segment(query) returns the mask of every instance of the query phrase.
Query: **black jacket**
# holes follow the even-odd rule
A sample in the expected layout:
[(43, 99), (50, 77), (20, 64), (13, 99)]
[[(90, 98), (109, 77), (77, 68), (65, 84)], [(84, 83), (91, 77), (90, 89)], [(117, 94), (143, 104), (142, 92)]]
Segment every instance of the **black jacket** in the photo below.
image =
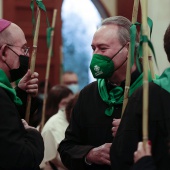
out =
[(43, 158), (44, 152), (44, 147), (43, 140), (39, 132), (35, 130), (31, 129), (27, 130), (26, 131), (21, 121), (21, 118), (18, 111), (16, 106), (13, 102), (9, 96), (7, 91), (0, 87), (0, 169), (3, 170), (35, 170), (39, 169), (39, 165), (41, 162)]
[[(129, 170), (133, 163), (133, 155), (137, 148), (138, 141), (142, 141), (142, 103), (143, 89), (141, 86), (131, 97), (127, 106), (119, 127), (111, 148), (111, 161), (113, 170)], [(168, 151), (168, 140), (170, 133), (170, 93), (160, 87), (152, 82), (149, 85), (149, 108), (148, 112), (149, 114), (149, 139), (152, 143), (152, 151), (153, 159), (158, 170), (170, 170), (170, 161)]]
[(65, 139), (60, 143), (58, 151), (59, 151), (62, 161), (66, 167), (70, 170), (110, 170), (112, 167), (105, 165), (99, 165), (93, 164), (89, 166), (85, 164), (85, 157), (91, 148), (97, 147), (106, 143), (112, 143), (113, 137), (111, 131), (113, 118), (118, 118), (120, 117), (122, 105), (116, 105), (113, 115), (109, 116), (105, 115), (105, 110), (108, 106), (101, 98), (98, 91), (98, 87), (97, 82), (93, 82), (87, 86), (80, 92), (78, 100), (73, 110), (70, 124), (66, 131), (65, 135)]

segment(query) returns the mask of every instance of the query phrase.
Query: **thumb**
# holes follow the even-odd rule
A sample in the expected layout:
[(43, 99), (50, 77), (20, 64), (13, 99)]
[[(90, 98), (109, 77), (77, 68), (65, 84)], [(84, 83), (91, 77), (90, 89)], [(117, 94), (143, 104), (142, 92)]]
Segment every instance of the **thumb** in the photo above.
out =
[(26, 74), (25, 74), (23, 78), (24, 78), (25, 81), (29, 80), (31, 76), (31, 70), (29, 68)]

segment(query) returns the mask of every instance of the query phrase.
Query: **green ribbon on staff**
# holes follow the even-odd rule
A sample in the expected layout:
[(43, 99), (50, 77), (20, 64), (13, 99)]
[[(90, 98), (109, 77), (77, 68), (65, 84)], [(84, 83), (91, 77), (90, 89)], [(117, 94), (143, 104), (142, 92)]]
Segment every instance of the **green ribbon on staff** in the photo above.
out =
[[(51, 32), (55, 29), (51, 27), (48, 27), (46, 32), (47, 34), (47, 45), (48, 49), (50, 46), (51, 36)], [(53, 56), (53, 50), (51, 53), (51, 56)]]
[(42, 1), (43, 0), (31, 0), (30, 6), (32, 11), (32, 16), (33, 30), (33, 36), (34, 34), (35, 28), (35, 24), (34, 9), (34, 1), (36, 1), (37, 6), (45, 12), (46, 12), (46, 17), (47, 27), (48, 27), (46, 32), (47, 36), (47, 46), (49, 49), (51, 38), (51, 31), (55, 29), (51, 27), (50, 26), (47, 14), (46, 8)]
[(46, 12), (46, 18), (48, 28), (49, 26), (49, 22), (47, 14), (45, 5), (43, 4), (42, 0), (31, 0), (30, 7), (32, 11), (32, 18), (33, 28), (33, 32), (34, 34), (35, 27), (35, 23), (34, 10), (34, 1), (36, 1), (37, 6), (42, 10), (45, 12)]
[[(140, 72), (141, 70), (140, 58), (143, 56), (142, 48), (142, 44), (145, 42), (147, 42), (149, 47), (151, 50), (154, 56), (155, 62), (158, 69), (157, 62), (155, 52), (153, 46), (151, 42), (148, 38), (147, 36), (143, 36), (140, 30), (140, 40), (139, 45), (137, 51), (137, 55), (136, 60), (137, 66)], [(130, 28), (130, 34), (131, 50), (131, 68), (134, 63), (135, 45), (136, 40), (137, 28), (136, 28), (139, 24), (140, 28), (142, 28), (141, 25), (142, 27), (141, 23), (137, 22), (133, 24), (132, 24)], [(147, 19), (148, 25), (150, 28), (150, 38), (152, 33), (153, 24), (152, 20), (148, 17)]]
[(131, 68), (134, 63), (135, 50), (136, 44), (136, 38), (137, 30), (136, 26), (141, 24), (139, 22), (135, 22), (137, 23), (132, 24), (130, 28), (130, 37), (131, 47), (130, 45), (131, 49)]

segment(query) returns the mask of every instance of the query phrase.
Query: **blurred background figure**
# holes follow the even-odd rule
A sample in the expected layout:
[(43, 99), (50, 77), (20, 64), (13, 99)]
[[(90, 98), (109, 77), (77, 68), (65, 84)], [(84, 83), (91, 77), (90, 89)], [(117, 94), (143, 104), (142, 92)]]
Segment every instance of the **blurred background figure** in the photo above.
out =
[(70, 89), (63, 85), (56, 85), (52, 87), (49, 92), (47, 98), (46, 104), (45, 119), (45, 124), (49, 118), (58, 112), (59, 108), (61, 110), (65, 109), (66, 104), (67, 104), (71, 97), (72, 97), (73, 93)]
[[(43, 101), (44, 97), (44, 91), (45, 85), (45, 81), (41, 81), (39, 84), (38, 94), (38, 98), (42, 99)], [(51, 87), (51, 86), (48, 82), (48, 93), (49, 91)]]
[(71, 91), (75, 94), (78, 93), (80, 89), (79, 88), (78, 77), (76, 73), (69, 71), (65, 72), (64, 72), (61, 79), (61, 84), (65, 85), (71, 90), (73, 90)]
[[(41, 164), (41, 168), (44, 170), (51, 170), (53, 169), (64, 170), (66, 169), (62, 163), (58, 151), (57, 153), (58, 146), (61, 141), (64, 137), (65, 131), (69, 123), (69, 122), (71, 115), (72, 109), (75, 103), (78, 96), (78, 94), (74, 96), (71, 91), (71, 90), (66, 87), (61, 85), (56, 85), (58, 86), (54, 86), (53, 91), (55, 88), (55, 93), (56, 97), (60, 98), (60, 102), (56, 103), (55, 108), (52, 110), (57, 110), (53, 116), (49, 118), (44, 127), (42, 130), (42, 135), (44, 140), (45, 150), (43, 162)], [(50, 97), (52, 93), (51, 94), (50, 92), (48, 97)]]

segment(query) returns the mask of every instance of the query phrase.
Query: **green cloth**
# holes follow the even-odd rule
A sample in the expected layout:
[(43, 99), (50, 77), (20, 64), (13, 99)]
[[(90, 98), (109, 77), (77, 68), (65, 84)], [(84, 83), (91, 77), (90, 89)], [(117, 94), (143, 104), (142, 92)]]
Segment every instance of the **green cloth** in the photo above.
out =
[(166, 69), (165, 70), (162, 74), (158, 79), (153, 80), (154, 83), (160, 86), (160, 87), (164, 89), (170, 93), (170, 67)]
[[(107, 92), (106, 83), (104, 79), (98, 79), (98, 87), (99, 93), (103, 101), (107, 103), (108, 104), (108, 108), (105, 110), (105, 114), (108, 116), (111, 116), (113, 113), (114, 109), (114, 105), (117, 104), (122, 104), (123, 102), (124, 95), (124, 91), (122, 87), (118, 86), (113, 88), (109, 93)], [(142, 86), (143, 82), (143, 72), (130, 87), (129, 94), (129, 98), (135, 90), (139, 87)], [(150, 82), (152, 79), (150, 72), (148, 74), (148, 81)]]
[(18, 97), (17, 97), (15, 89), (13, 89), (5, 73), (1, 68), (0, 71), (0, 87), (1, 87), (7, 91), (10, 97), (16, 105), (22, 105), (22, 102), (20, 98)]

